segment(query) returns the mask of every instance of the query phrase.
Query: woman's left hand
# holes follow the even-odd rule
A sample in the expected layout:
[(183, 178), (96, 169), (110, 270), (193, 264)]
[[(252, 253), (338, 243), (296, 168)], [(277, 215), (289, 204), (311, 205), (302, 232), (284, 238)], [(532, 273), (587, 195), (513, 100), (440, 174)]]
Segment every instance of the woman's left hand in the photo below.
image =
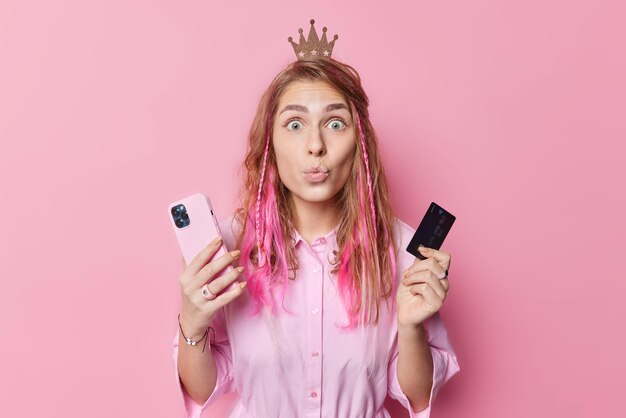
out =
[(403, 272), (403, 279), (397, 292), (398, 312), (398, 326), (417, 326), (440, 310), (446, 297), (449, 287), (449, 283), (446, 273), (450, 266), (451, 255), (441, 251), (421, 246), (419, 251), (427, 258), (423, 260), (416, 258), (413, 264)]

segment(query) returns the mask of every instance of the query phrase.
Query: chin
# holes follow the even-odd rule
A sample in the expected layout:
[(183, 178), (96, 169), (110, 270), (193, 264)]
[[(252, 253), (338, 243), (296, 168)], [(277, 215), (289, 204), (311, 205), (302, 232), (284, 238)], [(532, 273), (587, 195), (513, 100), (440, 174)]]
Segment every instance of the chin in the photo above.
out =
[(302, 200), (310, 202), (325, 202), (334, 198), (338, 191), (333, 191), (326, 187), (325, 186), (322, 190), (318, 190), (314, 192), (299, 194), (299, 196)]

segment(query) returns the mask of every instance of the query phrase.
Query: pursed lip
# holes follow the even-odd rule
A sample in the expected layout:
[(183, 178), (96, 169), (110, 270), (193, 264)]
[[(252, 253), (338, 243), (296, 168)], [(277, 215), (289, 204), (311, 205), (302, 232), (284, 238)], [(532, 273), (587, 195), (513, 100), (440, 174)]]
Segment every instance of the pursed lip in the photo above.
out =
[(307, 173), (317, 173), (319, 172), (326, 173), (330, 170), (324, 168), (320, 166), (318, 166), (312, 167), (314, 166), (310, 167), (305, 170), (304, 171), (305, 175)]

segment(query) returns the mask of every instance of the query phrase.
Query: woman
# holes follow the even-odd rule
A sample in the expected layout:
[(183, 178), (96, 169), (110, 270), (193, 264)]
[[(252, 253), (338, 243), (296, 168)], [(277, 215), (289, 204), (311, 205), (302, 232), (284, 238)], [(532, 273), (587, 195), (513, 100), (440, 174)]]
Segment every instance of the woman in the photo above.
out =
[[(432, 402), (440, 387), (460, 369), (439, 313), (449, 287), (446, 273), (450, 263), (450, 254), (432, 249), (423, 249), (426, 260), (419, 260), (404, 251), (415, 231), (393, 216), (386, 180), (378, 152), (375, 132), (369, 121), (368, 100), (357, 72), (350, 66), (331, 58), (298, 59), (278, 74), (261, 99), (250, 133), (245, 166), (245, 180), (240, 194), (242, 204), (235, 215), (220, 222), (223, 242), (232, 253), (212, 259), (221, 242), (210, 244), (184, 270), (180, 277), (182, 296), (180, 327), (175, 337), (173, 357), (176, 366), (178, 386), (189, 417), (199, 417), (202, 411), (224, 394), (235, 391), (241, 396), (230, 417), (390, 417), (383, 405), (387, 393), (407, 408), (412, 417), (429, 417)], [(230, 263), (244, 268), (220, 276), (220, 271)], [(196, 342), (208, 339), (210, 349), (201, 350), (202, 344), (191, 345), (185, 339)], [(237, 280), (243, 285), (219, 294)]]

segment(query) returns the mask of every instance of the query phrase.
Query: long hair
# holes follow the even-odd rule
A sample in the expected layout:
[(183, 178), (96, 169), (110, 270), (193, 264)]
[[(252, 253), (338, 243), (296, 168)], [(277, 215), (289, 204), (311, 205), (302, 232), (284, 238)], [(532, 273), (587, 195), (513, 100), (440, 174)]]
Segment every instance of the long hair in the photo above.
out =
[[(243, 166), (244, 182), (239, 194), (240, 205), (234, 218), (241, 226), (236, 238), (236, 247), (241, 249), (241, 262), (245, 270), (248, 284), (247, 288), (255, 304), (253, 315), (257, 315), (264, 306), (276, 313), (276, 301), (273, 295), (274, 285), (279, 287), (284, 311), (284, 299), (288, 282), (296, 279), (298, 266), (294, 245), (295, 237), (293, 222), (294, 209), (290, 192), (279, 179), (271, 138), (279, 100), (287, 87), (294, 81), (325, 81), (341, 93), (349, 104), (357, 144), (348, 181), (338, 193), (337, 206), (339, 221), (337, 232), (337, 248), (331, 274), (337, 274), (338, 289), (350, 322), (341, 328), (351, 328), (368, 323), (378, 323), (380, 301), (396, 294), (396, 247), (393, 228), (394, 216), (389, 197), (389, 191), (378, 151), (376, 134), (370, 122), (368, 111), (369, 100), (361, 85), (360, 76), (352, 66), (333, 59), (295, 60), (277, 75), (262, 96), (249, 134), (247, 153)], [(392, 312), (396, 297), (392, 297)]]

